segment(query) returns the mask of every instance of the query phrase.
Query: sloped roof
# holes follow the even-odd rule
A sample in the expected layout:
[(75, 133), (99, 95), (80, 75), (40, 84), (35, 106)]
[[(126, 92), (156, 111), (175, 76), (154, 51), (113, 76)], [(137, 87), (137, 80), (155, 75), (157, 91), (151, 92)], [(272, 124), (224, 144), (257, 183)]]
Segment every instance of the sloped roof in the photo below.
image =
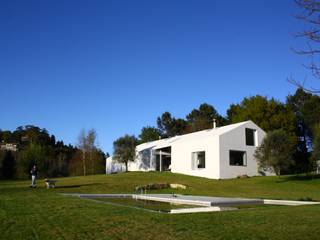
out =
[(228, 132), (240, 126), (253, 121), (247, 121), (238, 123), (215, 128), (216, 129), (209, 129), (196, 132), (182, 135), (179, 135), (174, 137), (162, 139), (145, 143), (141, 144), (137, 146), (137, 150), (140, 151), (151, 148), (154, 149), (158, 149), (168, 147), (172, 145), (174, 143), (182, 141), (194, 140), (206, 138), (208, 137), (219, 136)]

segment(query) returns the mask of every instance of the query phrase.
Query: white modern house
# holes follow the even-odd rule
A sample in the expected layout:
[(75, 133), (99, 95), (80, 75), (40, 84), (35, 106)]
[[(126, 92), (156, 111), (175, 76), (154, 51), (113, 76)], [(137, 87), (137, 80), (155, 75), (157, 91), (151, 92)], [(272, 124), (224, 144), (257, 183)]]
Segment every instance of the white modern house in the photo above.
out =
[[(260, 172), (254, 154), (255, 150), (261, 143), (266, 133), (252, 121), (247, 121), (220, 127), (215, 126), (211, 129), (145, 143), (136, 147), (136, 158), (134, 162), (129, 162), (128, 167), (128, 171), (170, 171), (174, 173), (178, 173), (214, 179), (221, 179), (234, 178), (243, 175), (251, 176), (264, 175), (269, 175), (269, 172)], [(121, 164), (117, 163), (111, 157), (106, 160), (106, 172), (109, 173), (125, 169)]]

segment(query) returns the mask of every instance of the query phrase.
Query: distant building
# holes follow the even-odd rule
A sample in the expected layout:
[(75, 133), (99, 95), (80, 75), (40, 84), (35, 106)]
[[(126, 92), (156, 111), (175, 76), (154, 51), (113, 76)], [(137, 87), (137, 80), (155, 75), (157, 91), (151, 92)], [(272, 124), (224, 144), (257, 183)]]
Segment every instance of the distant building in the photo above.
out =
[[(258, 163), (254, 157), (254, 153), (256, 149), (261, 143), (266, 134), (263, 130), (251, 121), (248, 121), (221, 127), (215, 126), (211, 129), (145, 143), (137, 146), (136, 149), (137, 156), (134, 162), (128, 162), (128, 171), (168, 171), (190, 175), (215, 179), (221, 179), (234, 178), (244, 175), (250, 176), (265, 175), (272, 174), (267, 170), (261, 172), (258, 168)], [(115, 162), (110, 156), (106, 162), (106, 173), (125, 171), (120, 163)]]
[(125, 172), (126, 168), (125, 169), (125, 164), (123, 163), (118, 162), (111, 157), (113, 156), (111, 156), (106, 159), (106, 173), (109, 174), (121, 172)]
[(4, 143), (0, 144), (0, 150), (7, 151), (14, 151), (14, 152), (18, 150), (18, 148), (17, 144), (9, 143)]
[(320, 160), (317, 160), (316, 163), (316, 173), (319, 174), (320, 172)]

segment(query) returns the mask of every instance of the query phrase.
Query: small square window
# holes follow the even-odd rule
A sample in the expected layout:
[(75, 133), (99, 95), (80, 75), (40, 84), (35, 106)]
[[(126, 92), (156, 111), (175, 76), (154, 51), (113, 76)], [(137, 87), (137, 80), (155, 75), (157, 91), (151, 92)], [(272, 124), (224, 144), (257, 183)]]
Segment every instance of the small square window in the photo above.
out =
[(246, 166), (247, 164), (246, 153), (247, 152), (243, 151), (230, 150), (229, 155), (229, 164), (232, 166)]
[(192, 169), (194, 170), (198, 169), (202, 169), (205, 168), (205, 151), (201, 151), (199, 152), (193, 152), (192, 155)]

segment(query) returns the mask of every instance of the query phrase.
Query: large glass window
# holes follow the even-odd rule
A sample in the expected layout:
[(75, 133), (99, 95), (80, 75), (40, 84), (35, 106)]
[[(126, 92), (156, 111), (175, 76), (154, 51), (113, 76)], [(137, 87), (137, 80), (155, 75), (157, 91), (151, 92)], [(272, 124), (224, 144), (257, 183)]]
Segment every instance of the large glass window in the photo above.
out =
[(251, 129), (247, 128), (245, 129), (246, 141), (246, 145), (251, 146), (256, 146), (256, 131), (255, 129)]
[(192, 155), (192, 168), (193, 170), (197, 169), (201, 169), (205, 168), (205, 151), (200, 151), (198, 152), (193, 152)]
[(230, 165), (235, 166), (246, 166), (247, 164), (246, 153), (247, 152), (243, 151), (230, 150), (229, 155)]

